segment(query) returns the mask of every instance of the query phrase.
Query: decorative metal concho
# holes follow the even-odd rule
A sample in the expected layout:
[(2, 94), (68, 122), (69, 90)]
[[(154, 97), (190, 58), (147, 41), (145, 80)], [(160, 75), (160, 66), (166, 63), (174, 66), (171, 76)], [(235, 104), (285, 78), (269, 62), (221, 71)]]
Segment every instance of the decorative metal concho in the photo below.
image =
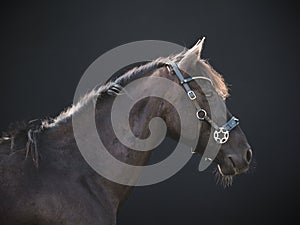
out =
[(207, 115), (207, 112), (203, 109), (198, 109), (198, 110), (196, 113), (197, 118), (200, 120), (206, 120), (213, 126), (215, 130), (213, 134), (214, 140), (219, 144), (223, 144), (227, 142), (229, 138), (229, 132), (233, 129), (239, 124), (239, 120), (235, 117), (233, 116), (227, 123), (220, 127), (215, 124)]
[(225, 128), (221, 127), (219, 129), (214, 131), (214, 139), (217, 143), (222, 144), (226, 143), (228, 141), (229, 137), (229, 131), (225, 130)]
[(233, 129), (239, 124), (239, 120), (235, 117), (232, 117), (226, 124), (214, 131), (214, 139), (217, 143), (222, 144), (226, 143), (228, 141), (229, 137), (229, 132)]

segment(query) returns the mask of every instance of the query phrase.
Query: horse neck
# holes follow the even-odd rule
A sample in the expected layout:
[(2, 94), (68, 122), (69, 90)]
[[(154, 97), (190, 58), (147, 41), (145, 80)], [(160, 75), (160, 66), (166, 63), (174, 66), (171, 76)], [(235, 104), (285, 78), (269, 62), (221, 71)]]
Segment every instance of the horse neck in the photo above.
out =
[[(118, 160), (127, 164), (131, 165), (142, 166), (146, 164), (150, 156), (150, 151), (135, 151), (130, 149), (120, 142), (115, 135), (113, 130), (111, 126), (111, 105), (114, 100), (114, 96), (107, 96), (97, 102), (95, 113), (97, 127), (100, 138), (106, 148), (110, 153), (113, 156)], [(155, 116), (159, 116), (160, 112), (153, 107), (155, 104), (155, 99), (149, 99), (145, 102), (141, 102), (134, 107), (132, 114), (130, 118), (131, 130), (136, 136), (138, 138), (142, 139), (148, 136), (149, 132), (149, 127), (148, 129), (149, 121)], [(119, 205), (127, 196), (132, 188), (132, 187), (115, 183), (108, 180), (102, 177), (98, 176), (93, 176), (99, 186), (107, 192), (113, 205), (116, 210)], [(159, 103), (155, 105), (159, 107)], [(123, 176), (120, 173), (119, 176)]]
[[(150, 156), (150, 151), (136, 151), (132, 150), (120, 143), (113, 130), (111, 124), (111, 106), (116, 97), (107, 95), (97, 100), (95, 114), (95, 119), (99, 135), (104, 145), (110, 153), (112, 155), (118, 160), (127, 164), (142, 166), (146, 164)], [(149, 135), (149, 121), (154, 117), (163, 117), (164, 103), (156, 98), (148, 98), (136, 104), (132, 110), (130, 117), (130, 126), (133, 133), (137, 138), (144, 139)], [(102, 191), (106, 192), (109, 197), (108, 200), (113, 208), (116, 210), (120, 202), (125, 199), (129, 192), (131, 187), (112, 182), (101, 176), (98, 176), (95, 171), (91, 171), (93, 175), (88, 178), (96, 186)], [(61, 123), (58, 127), (54, 128), (55, 131), (56, 141), (55, 145), (61, 148), (67, 147), (76, 149), (75, 154), (80, 154), (74, 137), (72, 120), (70, 117), (65, 123)], [(85, 121), (85, 115), (86, 111), (83, 107), (78, 113), (82, 117), (82, 121)], [(82, 122), (81, 126), (85, 126), (84, 122)], [(82, 156), (77, 158), (83, 160)], [(62, 139), (62, 134), (64, 138)]]

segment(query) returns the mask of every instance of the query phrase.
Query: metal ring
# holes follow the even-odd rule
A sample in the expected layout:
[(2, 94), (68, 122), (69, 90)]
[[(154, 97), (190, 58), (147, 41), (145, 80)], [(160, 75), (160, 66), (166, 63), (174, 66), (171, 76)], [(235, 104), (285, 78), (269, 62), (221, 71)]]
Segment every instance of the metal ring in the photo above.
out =
[[(203, 109), (199, 109), (196, 113), (197, 118), (200, 120), (204, 120), (207, 115), (207, 112)], [(199, 113), (202, 113), (203, 115), (201, 117)]]

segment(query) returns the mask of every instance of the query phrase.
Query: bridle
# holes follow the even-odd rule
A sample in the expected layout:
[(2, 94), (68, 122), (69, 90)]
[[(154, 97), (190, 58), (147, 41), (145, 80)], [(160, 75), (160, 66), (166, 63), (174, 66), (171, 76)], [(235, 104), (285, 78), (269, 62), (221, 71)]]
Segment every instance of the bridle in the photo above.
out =
[(184, 78), (178, 67), (176, 63), (172, 62), (169, 62), (168, 65), (172, 67), (172, 69), (175, 73), (181, 84), (185, 90), (189, 98), (194, 104), (196, 108), (196, 116), (199, 120), (208, 122), (214, 129), (214, 133), (213, 136), (215, 141), (219, 144), (223, 144), (227, 142), (229, 138), (229, 134), (231, 130), (232, 130), (239, 124), (239, 120), (235, 117), (234, 116), (226, 123), (222, 126), (219, 127), (207, 114), (206, 110), (201, 108), (197, 101), (195, 101), (197, 97), (195, 93), (190, 87), (188, 83), (194, 80), (199, 79), (208, 80), (212, 85), (212, 81), (208, 78), (203, 76), (199, 76)]

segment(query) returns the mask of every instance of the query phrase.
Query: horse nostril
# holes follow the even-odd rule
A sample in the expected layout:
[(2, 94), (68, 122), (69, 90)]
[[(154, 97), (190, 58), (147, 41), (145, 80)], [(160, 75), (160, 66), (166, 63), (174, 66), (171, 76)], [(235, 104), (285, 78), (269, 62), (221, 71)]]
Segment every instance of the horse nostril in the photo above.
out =
[(246, 152), (246, 159), (247, 163), (250, 163), (252, 158), (252, 150), (250, 149), (249, 148)]

